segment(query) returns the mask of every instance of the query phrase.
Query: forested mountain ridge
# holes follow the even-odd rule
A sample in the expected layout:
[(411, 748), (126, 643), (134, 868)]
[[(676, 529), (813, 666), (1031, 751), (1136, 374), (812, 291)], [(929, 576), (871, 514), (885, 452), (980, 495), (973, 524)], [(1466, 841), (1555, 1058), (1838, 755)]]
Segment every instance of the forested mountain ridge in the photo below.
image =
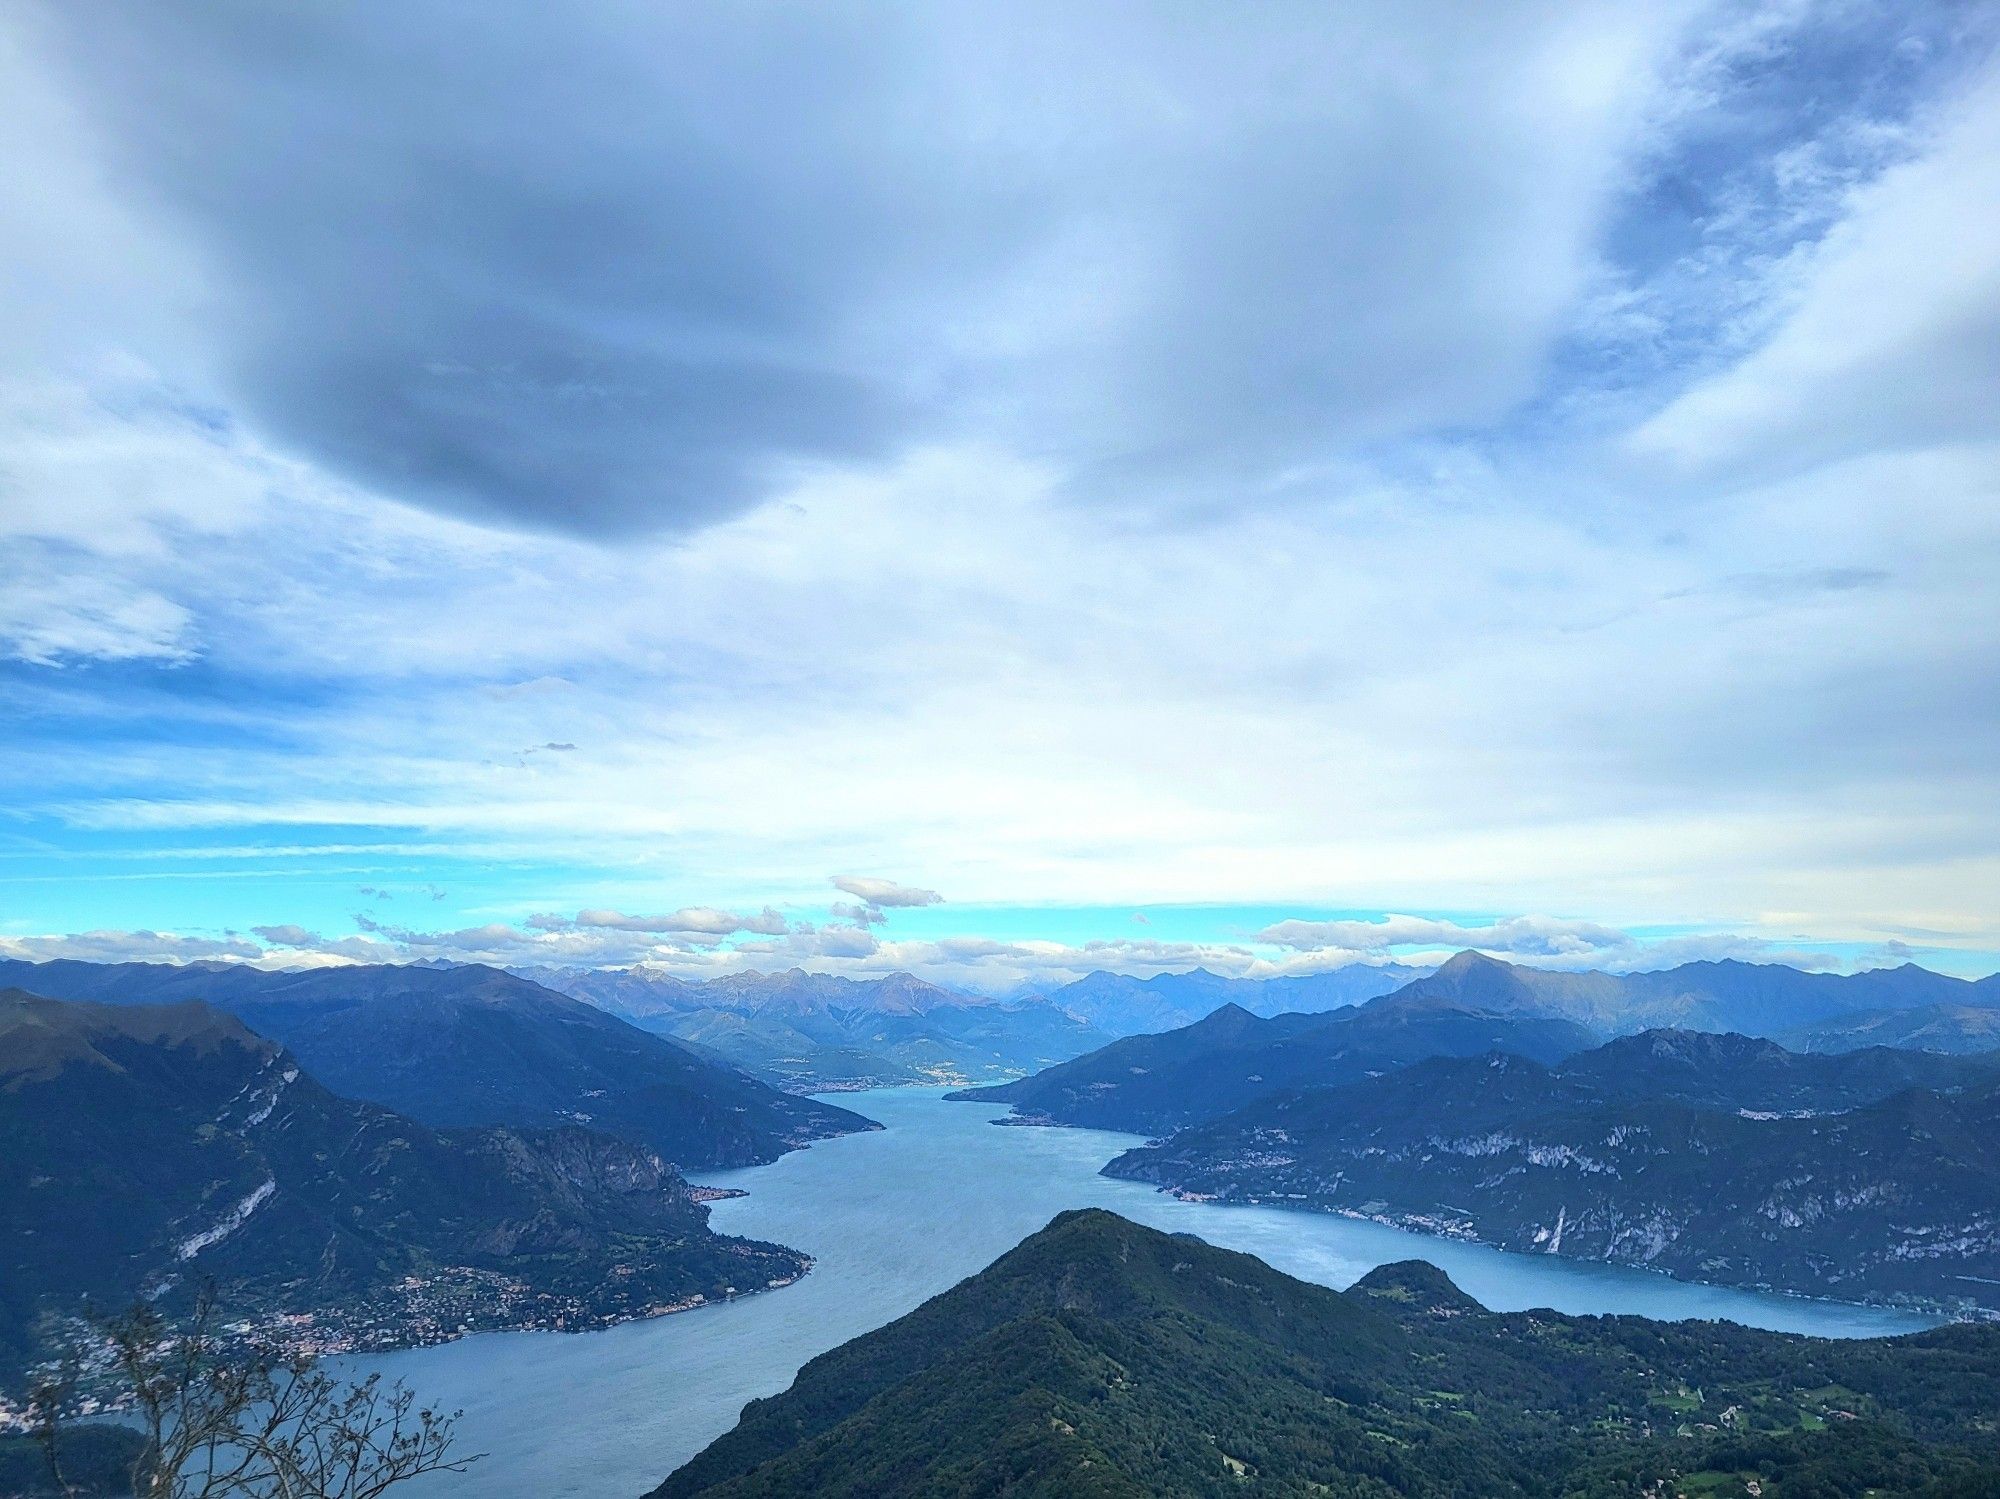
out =
[(1179, 1031), (1126, 1038), (1085, 1056), (1011, 1083), (950, 1095), (975, 1101), (1009, 1103), (1023, 1118), (1158, 1135), (1222, 1114), (1265, 1094), (1310, 1084), (1352, 1081), (1439, 1055), (1478, 1055), (1500, 1049), (1552, 1062), (1592, 1044), (1591, 1034), (1568, 1021), (1509, 1018), (1433, 1000), (1409, 1005), (1374, 1004), (1322, 1014), (1281, 1014), (1265, 1020), (1231, 1004)]
[[(1532, 969), (1463, 951), (1427, 975), (1352, 1008), (1314, 1015), (1280, 1014), (1263, 1021), (1233, 1003), (1176, 1032), (1127, 1038), (1029, 1077), (963, 1095), (1012, 1105), (1024, 1118), (1159, 1134), (1242, 1107), (1257, 1097), (1299, 1087), (1340, 1085), (1435, 1055), (1466, 1056), (1497, 1050), (1551, 1063), (1610, 1039), (1662, 1027), (1764, 1036), (1814, 1015), (1850, 1016), (1891, 1000), (1917, 1014), (1938, 992), (1969, 996), (1971, 1009), (2000, 1000), (2000, 983), (1949, 978), (1913, 966), (1841, 977), (1777, 966), (1705, 961), (1655, 973), (1624, 975)], [(1725, 1024), (1732, 1015), (1751, 1023)]]
[(499, 970), (480, 966), (368, 965), (273, 971), (238, 965), (92, 964), (66, 961), (40, 964), (0, 962), (0, 982), (59, 998), (134, 1004), (195, 997), (235, 1015), (257, 1033), (282, 1043), (321, 1084), (343, 1096), (375, 1102), (433, 1126), (503, 1124), (530, 1128), (582, 1124), (646, 1146), (685, 1168), (760, 1164), (811, 1140), (874, 1127), (850, 1111), (786, 1094), (576, 1000)]
[(122, 1007), (5, 992), (0, 1002), (0, 1369), (10, 1381), (39, 1352), (31, 1329), (38, 1312), (78, 1313), (86, 1298), (108, 1311), (144, 1293), (169, 1309), (199, 1281), (214, 1280), (233, 1315), (313, 1314), (323, 1338), (367, 1345), (427, 1341), (472, 1327), (589, 1325), (795, 1278), (807, 1262), (788, 1248), (715, 1236), (682, 1177), (653, 1151), (582, 1127), (438, 1129), (327, 1091), (285, 1050), (200, 1001)]
[(1290, 1279), (1253, 1258), (1093, 1211), (1065, 1213), (984, 1270), (893, 1323), (808, 1362), (787, 1392), (748, 1404), (738, 1425), (664, 1482), (656, 1499), (737, 1499), (810, 1493), (840, 1499), (967, 1493), (1116, 1496), (1266, 1494), (1572, 1496), (1761, 1491), (1769, 1499), (1866, 1492), (1887, 1496), (1991, 1493), (2000, 1476), (1993, 1445), (2000, 1402), (2000, 1329), (1953, 1328), (1901, 1339), (1838, 1343), (1708, 1323), (1485, 1312), (1427, 1264), (1383, 1266), (1344, 1293)]
[(1268, 1201), (1356, 1214), (1518, 1249), (1635, 1264), (1696, 1279), (1855, 1299), (1909, 1300), (1962, 1309), (2000, 1307), (2000, 1056), (1961, 1058), (1886, 1050), (1804, 1057), (1751, 1038), (1660, 1032), (1614, 1042), (1549, 1069), (1515, 1056), (1436, 1060), (1356, 1084), (1273, 1095), (1114, 1159), (1104, 1172), (1223, 1201)]

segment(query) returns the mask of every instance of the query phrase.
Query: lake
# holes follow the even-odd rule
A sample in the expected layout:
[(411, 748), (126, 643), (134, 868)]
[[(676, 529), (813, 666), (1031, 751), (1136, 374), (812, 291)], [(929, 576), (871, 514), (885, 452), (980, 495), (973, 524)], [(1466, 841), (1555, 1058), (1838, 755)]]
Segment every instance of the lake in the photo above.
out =
[(703, 1183), (744, 1189), (750, 1196), (715, 1203), (712, 1220), (718, 1231), (778, 1241), (814, 1255), (817, 1268), (795, 1286), (716, 1306), (587, 1334), (499, 1333), (373, 1358), (362, 1366), (408, 1381), (425, 1401), (462, 1410), (462, 1447), (490, 1454), (465, 1476), (438, 1475), (409, 1487), (427, 1499), (640, 1495), (731, 1425), (748, 1399), (781, 1391), (808, 1358), (895, 1318), (982, 1267), (1064, 1209), (1090, 1205), (1256, 1255), (1297, 1277), (1342, 1288), (1379, 1263), (1417, 1257), (1435, 1262), (1477, 1300), (1501, 1310), (1543, 1306), (1574, 1313), (1632, 1313), (1661, 1318), (1727, 1318), (1756, 1326), (1843, 1337), (1916, 1331), (1929, 1320), (1886, 1310), (1696, 1285), (1638, 1271), (1482, 1248), (1330, 1215), (1180, 1202), (1143, 1184), (1100, 1178), (1098, 1168), (1137, 1139), (1103, 1131), (992, 1126), (1005, 1109), (944, 1101), (936, 1089), (885, 1089), (841, 1096), (839, 1102), (885, 1124), (885, 1130), (820, 1143), (763, 1167), (701, 1175)]

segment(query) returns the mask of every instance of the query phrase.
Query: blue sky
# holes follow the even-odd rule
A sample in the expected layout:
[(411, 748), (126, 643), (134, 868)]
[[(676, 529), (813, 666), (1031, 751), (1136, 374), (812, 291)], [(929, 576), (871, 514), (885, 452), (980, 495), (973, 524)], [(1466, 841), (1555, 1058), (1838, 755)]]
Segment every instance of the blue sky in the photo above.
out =
[(1531, 962), (1632, 967), (1716, 954), (1846, 966), (1916, 958), (1959, 973), (2000, 966), (2000, 65), (1989, 5), (1658, 4), (923, 7), (490, 9), (472, 29), (454, 7), (16, 6), (0, 26), (0, 121), (15, 179), (0, 226), (0, 950), (300, 962), (414, 957), (915, 971), (996, 990), (1104, 967), (1273, 973), (1481, 946)]

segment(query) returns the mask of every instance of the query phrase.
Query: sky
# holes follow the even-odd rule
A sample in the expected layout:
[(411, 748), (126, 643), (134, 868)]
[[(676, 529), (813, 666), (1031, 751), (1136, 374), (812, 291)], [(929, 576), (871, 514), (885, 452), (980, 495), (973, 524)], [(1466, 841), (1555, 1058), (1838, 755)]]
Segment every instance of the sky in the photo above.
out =
[(1930, 3), (1059, 4), (850, 6), (96, 4), (22, 2), (0, 31), (0, 954), (296, 963), (410, 959), (894, 971), (1001, 992), (1104, 969), (1279, 974), (1478, 948), (1531, 963), (1634, 969), (1717, 955), (1844, 969), (1908, 960), (1971, 975), (2000, 965), (2000, 8)]

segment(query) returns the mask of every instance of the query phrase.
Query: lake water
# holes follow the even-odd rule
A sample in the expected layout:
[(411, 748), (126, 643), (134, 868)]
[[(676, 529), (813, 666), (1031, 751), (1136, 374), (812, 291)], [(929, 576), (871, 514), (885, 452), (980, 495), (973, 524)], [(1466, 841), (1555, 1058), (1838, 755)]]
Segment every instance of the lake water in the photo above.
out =
[(822, 1142), (765, 1167), (704, 1175), (702, 1181), (751, 1194), (713, 1205), (718, 1231), (779, 1241), (814, 1255), (815, 1271), (791, 1287), (734, 1302), (587, 1334), (497, 1333), (371, 1359), (365, 1366), (408, 1381), (425, 1401), (462, 1410), (462, 1449), (490, 1454), (465, 1476), (436, 1475), (409, 1488), (426, 1499), (557, 1499), (557, 1495), (635, 1498), (733, 1424), (746, 1400), (786, 1389), (800, 1364), (822, 1351), (892, 1320), (985, 1265), (1064, 1209), (1090, 1205), (1256, 1255), (1296, 1277), (1343, 1288), (1378, 1263), (1410, 1258), (1431, 1259), (1477, 1300), (1501, 1310), (1545, 1306), (1576, 1313), (1633, 1313), (1662, 1318), (1726, 1318), (1762, 1327), (1840, 1336), (1882, 1335), (1931, 1325), (1925, 1319), (1884, 1310), (1694, 1285), (1643, 1272), (1481, 1248), (1328, 1215), (1178, 1202), (1143, 1185), (1098, 1177), (1098, 1168), (1136, 1139), (1100, 1131), (992, 1126), (1004, 1109), (943, 1101), (937, 1089), (887, 1089), (842, 1096), (839, 1102), (885, 1124), (886, 1130)]

